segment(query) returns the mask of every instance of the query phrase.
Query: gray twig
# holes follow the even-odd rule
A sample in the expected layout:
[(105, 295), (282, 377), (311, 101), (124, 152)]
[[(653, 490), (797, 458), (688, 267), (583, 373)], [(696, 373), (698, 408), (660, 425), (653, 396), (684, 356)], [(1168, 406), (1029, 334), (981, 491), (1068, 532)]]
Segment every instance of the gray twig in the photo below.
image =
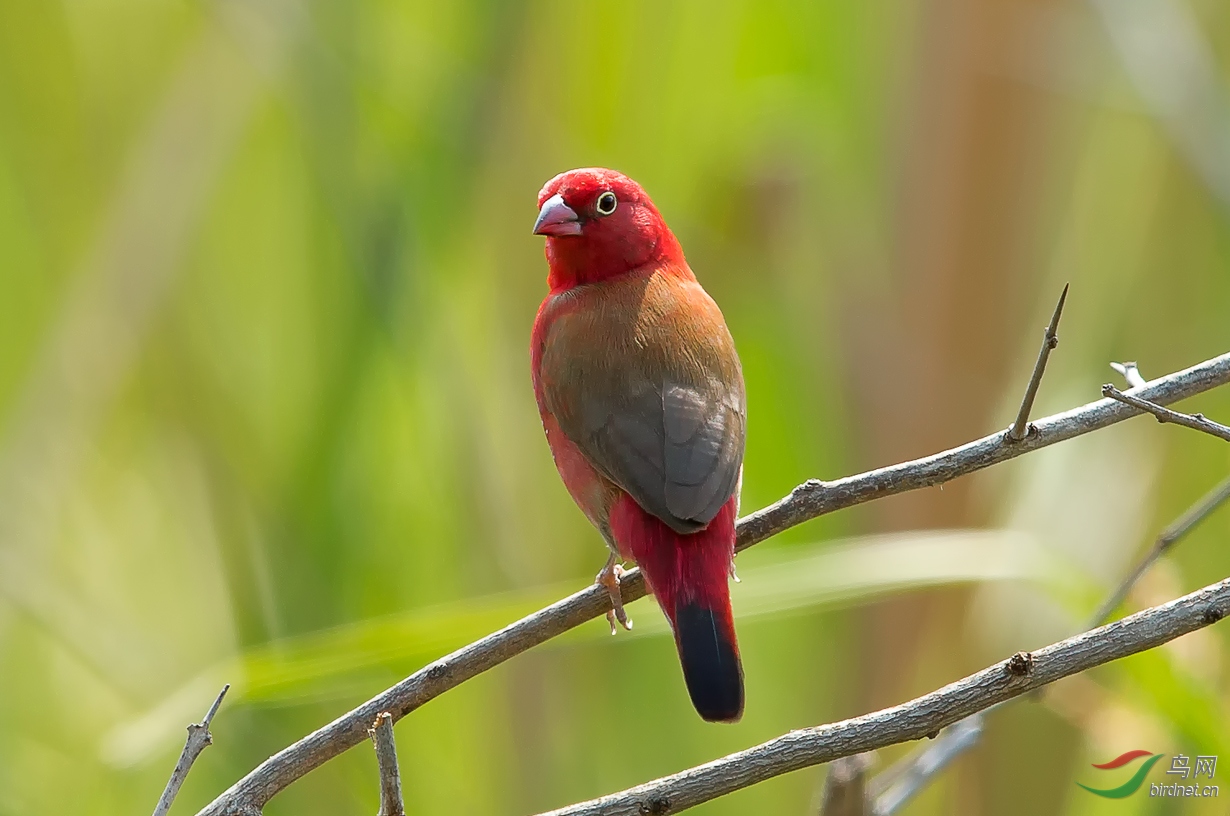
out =
[[(264, 761), (202, 810), (198, 816), (236, 816), (256, 812), (276, 793), (322, 764), (365, 739), (367, 729), (378, 714), (387, 711), (396, 720), (461, 683), (586, 621), (603, 616), (611, 604), (604, 587), (590, 586), (438, 660)], [(740, 520), (737, 530), (737, 550), (743, 550), (782, 531), (825, 514), (903, 492), (934, 486), (1028, 453), (1115, 424), (1133, 415), (1132, 409), (1113, 400), (1105, 399), (1034, 422), (1035, 432), (1019, 442), (1007, 443), (1005, 430), (942, 453), (829, 482), (810, 480), (779, 501)], [(1230, 382), (1230, 354), (1225, 354), (1149, 383), (1139, 394), (1161, 404), (1177, 401)], [(634, 568), (621, 577), (621, 593), (626, 604), (647, 594), (640, 571)]]
[[(955, 724), (940, 734), (931, 744), (904, 758), (893, 767), (872, 780), (872, 802), (871, 811), (874, 816), (890, 816), (921, 790), (963, 752), (974, 746), (981, 736), (986, 712), (983, 711)], [(1031, 430), (1028, 420), (1051, 352), (1058, 344), (1057, 330), (1070, 285), (1065, 284), (1044, 335), (1042, 344), (1016, 418), (1008, 432), (1008, 439), (1019, 443)]]
[(1202, 414), (1187, 414), (1174, 411), (1150, 401), (1121, 391), (1109, 383), (1102, 386), (1103, 395), (1154, 415), (1160, 423), (1172, 423), (1210, 434), (1226, 441), (1230, 441), (1230, 428), (1207, 418)]
[[(975, 746), (980, 738), (986, 715), (1002, 704), (997, 704), (946, 729), (933, 743), (903, 759), (887, 771), (871, 780), (872, 816), (892, 816), (959, 755)], [(1097, 627), (1105, 621), (1150, 567), (1195, 526), (1230, 498), (1230, 478), (1227, 478), (1188, 509), (1160, 534), (1151, 550), (1121, 582), (1091, 618), (1088, 628)]]
[(202, 722), (190, 724), (187, 728), (188, 736), (184, 747), (174, 769), (154, 810), (153, 816), (166, 816), (192, 766), (204, 748), (213, 743), (209, 727), (231, 685), (226, 683), (207, 712)]
[(1091, 626), (1097, 626), (1104, 622), (1119, 605), (1147, 570), (1197, 524), (1230, 498), (1230, 477), (1228, 477), (1173, 522), (1159, 535), (1151, 549), (1092, 616)]
[(381, 712), (368, 732), (375, 747), (379, 770), (381, 794), (378, 816), (405, 816), (405, 812), (400, 774), (393, 730), (393, 718), (389, 712)]
[(870, 791), (873, 798), (871, 816), (890, 816), (895, 813), (956, 759), (961, 754), (973, 747), (981, 737), (986, 713), (998, 706), (993, 706), (966, 718), (943, 730), (925, 751), (905, 757), (894, 766), (872, 780)]
[(1230, 578), (1190, 594), (1027, 654), (1019, 653), (970, 676), (904, 704), (845, 721), (793, 731), (778, 738), (691, 769), (597, 799), (553, 811), (543, 816), (634, 816), (675, 813), (782, 774), (905, 741), (921, 739), (976, 712), (1108, 662), (1136, 654), (1217, 622), (1230, 613)]
[(1121, 363), (1113, 362), (1109, 363), (1112, 368), (1123, 376), (1131, 388), (1139, 387), (1146, 384), (1146, 380), (1140, 372), (1137, 364), (1134, 360)]
[(1044, 333), (1044, 338), (1016, 418), (1008, 432), (1008, 438), (1015, 442), (1022, 441), (1029, 431), (1029, 417), (1051, 352), (1058, 344), (1057, 330), (1070, 285), (1065, 284), (1050, 321)]
[(870, 801), (867, 795), (866, 782), (866, 772), (873, 763), (874, 754), (864, 753), (837, 759), (829, 767), (823, 790), (820, 816), (870, 816)]
[[(874, 816), (891, 816), (959, 755), (977, 744), (988, 709), (948, 729), (932, 744), (918, 750), (872, 781), (873, 809)], [(1088, 629), (1101, 625), (1118, 606), (1148, 569), (1188, 531), (1230, 497), (1230, 477), (1191, 507), (1160, 534), (1153, 547), (1103, 603), (1091, 618)], [(1146, 384), (1135, 362), (1110, 363), (1135, 389)], [(899, 783), (888, 778), (899, 773), (905, 780)], [(1113, 398), (1106, 389), (1123, 394), (1107, 384), (1102, 392)]]

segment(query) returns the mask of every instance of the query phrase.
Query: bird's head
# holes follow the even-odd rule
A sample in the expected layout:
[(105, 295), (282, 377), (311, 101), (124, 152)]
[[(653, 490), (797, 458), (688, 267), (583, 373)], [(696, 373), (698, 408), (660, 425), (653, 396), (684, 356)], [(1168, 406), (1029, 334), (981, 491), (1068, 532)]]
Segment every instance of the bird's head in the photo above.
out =
[(539, 212), (533, 232), (547, 237), (546, 253), (550, 268), (548, 282), (553, 290), (609, 279), (655, 262), (683, 262), (683, 255), (678, 243), (651, 200), (639, 184), (621, 173), (603, 168), (582, 168), (559, 174), (545, 184), (538, 196)]

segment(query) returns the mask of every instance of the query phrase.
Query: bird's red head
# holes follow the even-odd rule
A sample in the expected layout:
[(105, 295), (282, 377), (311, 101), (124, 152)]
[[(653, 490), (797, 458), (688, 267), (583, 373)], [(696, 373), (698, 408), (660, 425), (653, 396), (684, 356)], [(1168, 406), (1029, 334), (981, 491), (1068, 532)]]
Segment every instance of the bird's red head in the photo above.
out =
[(647, 194), (635, 181), (615, 171), (603, 168), (583, 168), (561, 173), (546, 183), (537, 197), (540, 210), (533, 233), (547, 236), (546, 253), (549, 265), (548, 285), (555, 291), (611, 278), (653, 263), (671, 264), (686, 268), (680, 246)]

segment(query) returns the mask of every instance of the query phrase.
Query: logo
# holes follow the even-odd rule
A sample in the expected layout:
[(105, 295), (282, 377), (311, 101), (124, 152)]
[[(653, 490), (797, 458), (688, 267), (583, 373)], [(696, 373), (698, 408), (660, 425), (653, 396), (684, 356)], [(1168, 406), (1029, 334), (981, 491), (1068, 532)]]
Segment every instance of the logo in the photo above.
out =
[[(1103, 771), (1115, 770), (1131, 764), (1142, 758), (1146, 758), (1127, 781), (1115, 787), (1099, 788), (1077, 782), (1078, 786), (1091, 793), (1104, 798), (1123, 799), (1135, 793), (1144, 785), (1145, 778), (1153, 767), (1165, 755), (1139, 749), (1127, 752), (1105, 763), (1093, 764), (1094, 768)], [(1190, 777), (1194, 783), (1202, 775), (1213, 778), (1217, 763), (1217, 756), (1198, 756), (1194, 758), (1179, 754), (1172, 757), (1171, 767), (1166, 773), (1186, 780)], [(1176, 783), (1166, 784), (1151, 783), (1149, 797), (1217, 797), (1220, 788), (1216, 785), (1182, 784)]]
[(1149, 757), (1126, 782), (1116, 787), (1103, 789), (1091, 787), (1078, 782), (1078, 786), (1096, 795), (1106, 798), (1116, 799), (1125, 798), (1136, 792), (1142, 785), (1147, 774), (1163, 755), (1144, 750), (1134, 750), (1125, 753), (1114, 759), (1102, 764), (1093, 764), (1094, 768), (1101, 770), (1115, 770), (1143, 757)]

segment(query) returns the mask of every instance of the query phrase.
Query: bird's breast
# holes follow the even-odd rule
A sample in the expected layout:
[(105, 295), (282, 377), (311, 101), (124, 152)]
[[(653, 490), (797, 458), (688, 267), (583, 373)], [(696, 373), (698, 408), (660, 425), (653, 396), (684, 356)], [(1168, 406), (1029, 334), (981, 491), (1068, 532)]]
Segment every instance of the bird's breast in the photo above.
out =
[(541, 334), (536, 344), (537, 366), (545, 397), (550, 398), (553, 383), (580, 381), (581, 387), (597, 382), (619, 389), (620, 383), (632, 386), (643, 380), (661, 382), (671, 379), (686, 381), (715, 377), (726, 382), (743, 381), (737, 354), (720, 310), (685, 267), (680, 273), (670, 269), (651, 271), (569, 289), (549, 297), (540, 312)]

